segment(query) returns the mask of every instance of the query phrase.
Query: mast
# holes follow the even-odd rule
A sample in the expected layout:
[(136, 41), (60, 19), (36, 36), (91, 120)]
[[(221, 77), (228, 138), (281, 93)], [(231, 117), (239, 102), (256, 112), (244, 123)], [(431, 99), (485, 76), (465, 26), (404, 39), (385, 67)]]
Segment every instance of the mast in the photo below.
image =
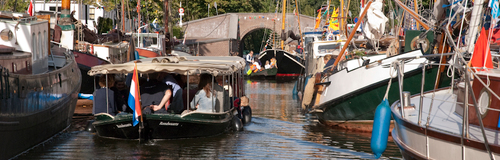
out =
[(122, 27), (122, 31), (125, 31), (125, 13), (124, 15), (125, 9), (125, 1), (123, 0), (121, 0), (121, 12), (122, 16), (121, 14)]
[[(300, 37), (299, 46), (300, 44), (302, 51), (304, 48), (304, 44), (302, 36), (301, 28), (300, 23), (300, 16), (298, 4), (298, 0), (295, 0), (296, 11), (297, 13), (298, 21), (298, 25)], [(305, 60), (305, 55), (303, 50), (302, 53), (303, 57)]]
[(474, 4), (471, 16), (471, 21), (469, 25), (470, 26), (465, 39), (467, 44), (467, 49), (468, 53), (473, 53), (475, 40), (477, 39), (477, 35), (478, 31), (480, 28), (478, 28), (480, 24), (482, 18), (480, 18), (482, 14), (484, 2), (484, 0), (478, 0), (474, 1)]
[(285, 39), (282, 39), (287, 37), (283, 35), (285, 35), (285, 26), (286, 10), (286, 1), (288, 0), (283, 0), (283, 5), (282, 9), (283, 11), (282, 16), (283, 14), (282, 19), (282, 33), (281, 31), (282, 35), (281, 43), (281, 47), (282, 51), (284, 47), (284, 41), (287, 39), (283, 40)]
[(61, 42), (62, 46), (69, 49), (73, 49), (74, 47), (74, 31), (73, 31), (75, 28), (74, 24), (72, 22), (72, 18), (70, 12), (70, 0), (62, 0), (62, 9), (60, 19), (58, 22), (58, 26), (60, 26), (62, 30), (61, 38)]
[[(138, 33), (140, 33), (141, 22), (141, 18), (140, 9), (141, 9), (140, 0), (138, 0), (137, 2), (137, 6), (138, 20), (138, 24), (137, 22), (138, 26)], [(139, 38), (139, 35), (138, 36)]]
[[(344, 0), (340, 0), (340, 18), (338, 20), (340, 21), (339, 25), (340, 33), (344, 33), (344, 17), (343, 13), (344, 5)], [(340, 35), (344, 35), (346, 34), (342, 34)]]
[(163, 51), (164, 56), (165, 55), (170, 55), (171, 53), (171, 45), (172, 43), (170, 41), (169, 22), (169, 0), (164, 0), (164, 19), (165, 35)]

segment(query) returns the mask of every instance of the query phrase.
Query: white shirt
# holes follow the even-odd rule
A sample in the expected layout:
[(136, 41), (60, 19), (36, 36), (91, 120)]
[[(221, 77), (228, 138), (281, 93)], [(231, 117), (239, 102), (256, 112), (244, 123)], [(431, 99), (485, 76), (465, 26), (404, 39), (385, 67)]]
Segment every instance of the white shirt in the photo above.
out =
[(255, 65), (259, 71), (261, 69), (261, 65), (260, 67), (259, 63), (255, 62), (252, 64)]
[(271, 67), (271, 65), (270, 64), (266, 64), (265, 67), (265, 69), (270, 69)]
[(248, 63), (252, 63), (252, 62), (254, 59), (253, 55), (247, 54), (246, 56), (246, 60)]

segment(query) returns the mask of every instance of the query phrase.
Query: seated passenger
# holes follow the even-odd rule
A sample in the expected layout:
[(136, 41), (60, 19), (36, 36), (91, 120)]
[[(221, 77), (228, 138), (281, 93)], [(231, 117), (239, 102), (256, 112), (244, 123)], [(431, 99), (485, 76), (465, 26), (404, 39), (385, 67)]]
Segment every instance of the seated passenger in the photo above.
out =
[(224, 112), (229, 110), (230, 108), (230, 103), (229, 94), (221, 85), (223, 84), (221, 83), (223, 78), (221, 77), (216, 77), (218, 78), (214, 79), (214, 85), (213, 87), (216, 100), (215, 111), (218, 112)]
[(215, 106), (215, 99), (213, 98), (213, 94), (211, 90), (212, 86), (211, 84), (212, 80), (211, 78), (207, 78), (205, 77), (210, 77), (210, 75), (206, 76), (205, 74), (202, 74), (199, 81), (198, 86), (198, 91), (195, 95), (193, 99), (190, 103), (191, 109), (196, 109), (197, 111), (206, 112), (213, 112), (213, 106)]
[(265, 69), (270, 69), (271, 67), (270, 62), (271, 61), (267, 60), (265, 65)]
[(168, 85), (167, 85), (159, 80), (158, 79), (160, 75), (158, 74), (160, 73), (151, 73), (148, 80), (140, 85), (141, 102), (144, 109), (143, 108), (143, 113), (147, 114), (156, 113), (167, 113), (166, 107), (163, 106), (169, 106), (170, 101), (172, 97), (172, 86)]
[(277, 68), (277, 63), (276, 58), (272, 57), (274, 58), (271, 58), (270, 62), (271, 68)]
[[(325, 64), (323, 69), (323, 73), (327, 72), (327, 71), (331, 70), (331, 69), (333, 66), (336, 59), (333, 55), (328, 54), (324, 56), (324, 64)], [(336, 67), (334, 70), (335, 73), (336, 69)]]
[(255, 61), (252, 61), (252, 66), (251, 67), (254, 73), (262, 70), (262, 69), (259, 63)]
[[(115, 101), (115, 94), (113, 90), (109, 89), (109, 87), (113, 87), (114, 81), (114, 76), (108, 75), (108, 82), (106, 86), (106, 75), (103, 75), (99, 77), (99, 81), (98, 83), (101, 88), (98, 89), (94, 91), (93, 96), (94, 97), (93, 102), (93, 113), (94, 115), (100, 113), (107, 113), (113, 116), (114, 116), (119, 113), (119, 110), (117, 109), (118, 105)], [(107, 94), (108, 96), (105, 95)]]
[(166, 85), (172, 86), (172, 96), (170, 106), (166, 106), (164, 107), (168, 107), (167, 110), (168, 113), (180, 114), (184, 110), (183, 105), (184, 107), (184, 102), (182, 97), (183, 93), (183, 91), (178, 83), (171, 74), (163, 73), (162, 72), (162, 76), (165, 76), (161, 78)]
[(120, 78), (118, 76), (115, 80), (114, 86), (109, 88), (114, 92), (114, 100), (115, 100), (118, 107), (119, 108), (117, 108), (121, 115), (122, 114), (128, 114), (133, 112), (131, 108), (129, 107), (128, 106), (127, 102), (128, 98), (129, 90), (126, 86), (124, 81)]

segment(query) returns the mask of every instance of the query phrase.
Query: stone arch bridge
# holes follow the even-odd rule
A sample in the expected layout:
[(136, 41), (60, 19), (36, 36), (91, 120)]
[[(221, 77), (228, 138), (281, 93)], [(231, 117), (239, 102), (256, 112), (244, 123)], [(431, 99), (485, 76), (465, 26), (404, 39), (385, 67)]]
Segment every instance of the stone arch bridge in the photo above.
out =
[[(189, 52), (199, 55), (210, 56), (222, 56), (235, 55), (240, 52), (239, 42), (246, 34), (259, 29), (269, 29), (281, 35), (282, 14), (268, 13), (228, 13), (220, 15), (209, 17), (183, 23), (183, 29), (185, 32), (186, 44), (190, 50)], [(299, 29), (298, 16), (300, 16), (300, 28), (302, 32), (313, 29), (315, 22), (315, 18), (310, 16), (302, 15), (287, 14), (285, 21), (285, 32), (290, 30), (299, 35)]]

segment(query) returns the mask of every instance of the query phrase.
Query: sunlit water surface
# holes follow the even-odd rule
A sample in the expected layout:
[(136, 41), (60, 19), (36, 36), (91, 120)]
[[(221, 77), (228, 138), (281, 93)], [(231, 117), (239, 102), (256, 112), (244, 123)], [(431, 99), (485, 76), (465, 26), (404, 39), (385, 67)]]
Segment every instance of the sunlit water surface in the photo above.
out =
[[(145, 144), (140, 144), (136, 141), (130, 140), (120, 140), (101, 138), (94, 133), (83, 131), (66, 131), (44, 144), (37, 147), (18, 157), (18, 159), (192, 159), (318, 159), (373, 159), (370, 148), (370, 134), (363, 134), (325, 128), (315, 120), (313, 116), (301, 112), (298, 99), (291, 95), (295, 82), (284, 82), (278, 83), (271, 80), (248, 80), (245, 87), (247, 95), (250, 99), (253, 115), (252, 123), (245, 126), (244, 131), (238, 132), (230, 132), (213, 137), (173, 140), (163, 140)], [(390, 141), (387, 149), (382, 158), (400, 159), (401, 155), (395, 143)]]

